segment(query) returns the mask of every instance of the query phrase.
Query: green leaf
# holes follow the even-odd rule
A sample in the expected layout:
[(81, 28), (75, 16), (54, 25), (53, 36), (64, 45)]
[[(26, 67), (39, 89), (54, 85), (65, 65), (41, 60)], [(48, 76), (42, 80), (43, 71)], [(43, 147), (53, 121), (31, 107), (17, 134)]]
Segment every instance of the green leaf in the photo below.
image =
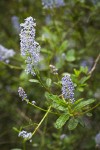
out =
[(49, 77), (46, 81), (46, 84), (49, 88), (51, 85), (51, 81), (52, 81)]
[(51, 94), (47, 92), (46, 91), (45, 96), (46, 98), (53, 101), (50, 102), (52, 103), (52, 107), (58, 110), (65, 111), (67, 112), (67, 108), (68, 104), (62, 99), (61, 99), (56, 95)]
[(36, 83), (41, 83), (36, 79), (31, 79), (28, 81)]
[(45, 95), (46, 99), (49, 99), (49, 94), (50, 96), (49, 92), (45, 92)]
[(49, 94), (48, 93), (48, 98), (52, 100), (54, 102), (66, 108), (67, 107), (67, 103), (62, 99), (60, 99), (57, 95)]
[(83, 100), (83, 98), (79, 98), (81, 99), (76, 100), (73, 105), (75, 105), (79, 103)]
[(52, 55), (51, 51), (49, 51), (46, 49), (42, 48), (41, 51), (42, 52), (47, 54)]
[(59, 51), (62, 53), (65, 51), (68, 45), (68, 41), (63, 41), (63, 42), (59, 48)]
[(13, 129), (14, 131), (19, 132), (19, 130), (15, 127), (13, 127)]
[(77, 90), (81, 92), (85, 91), (84, 90), (84, 88), (82, 87), (78, 87)]
[(68, 51), (66, 55), (66, 60), (70, 62), (75, 61), (76, 57), (75, 59), (75, 50), (72, 49)]
[(13, 150), (23, 150), (18, 148), (12, 148), (14, 149), (10, 149)]
[(85, 125), (83, 118), (77, 118), (80, 125), (84, 127)]
[(78, 124), (78, 120), (74, 118), (71, 118), (68, 123), (68, 129), (71, 130), (75, 129), (76, 128)]
[(60, 129), (66, 122), (69, 118), (69, 114), (63, 114), (56, 120), (55, 127), (58, 129)]
[(88, 70), (88, 67), (87, 66), (85, 67), (81, 66), (80, 69), (80, 71), (86, 74), (87, 74)]
[(74, 111), (79, 110), (88, 105), (96, 101), (93, 99), (88, 99), (88, 100), (80, 102), (79, 104), (74, 107)]
[(92, 113), (89, 113), (89, 112), (85, 114), (89, 117), (93, 116), (92, 115)]
[(82, 71), (78, 70), (74, 69), (74, 74), (75, 72), (76, 77), (80, 77), (79, 76), (81, 72)]
[(90, 77), (91, 76), (86, 76), (88, 77), (83, 77), (80, 81), (81, 85), (82, 84), (87, 81)]
[(64, 112), (68, 112), (68, 108), (60, 105), (61, 104), (58, 104), (54, 102), (52, 103), (52, 107), (56, 109)]

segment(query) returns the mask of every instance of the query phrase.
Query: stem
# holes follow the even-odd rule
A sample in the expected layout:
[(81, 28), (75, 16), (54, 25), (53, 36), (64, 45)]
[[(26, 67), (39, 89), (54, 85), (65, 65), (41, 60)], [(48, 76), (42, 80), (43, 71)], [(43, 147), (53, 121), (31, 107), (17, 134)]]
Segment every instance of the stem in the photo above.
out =
[(97, 64), (100, 58), (100, 54), (99, 54), (96, 59), (92, 68), (89, 72), (88, 74), (91, 76), (96, 67)]
[(43, 87), (47, 90), (45, 91), (49, 91), (47, 92), (52, 93), (50, 91), (44, 84), (41, 80), (41, 79), (37, 70), (35, 69), (36, 74), (38, 79), (42, 86)]
[(41, 144), (40, 149), (43, 150), (43, 149), (45, 145), (45, 135), (46, 131), (47, 123), (48, 118), (46, 118), (44, 123), (44, 127), (43, 132), (41, 138)]
[(44, 116), (40, 122), (37, 126), (32, 134), (32, 136), (33, 136), (40, 126), (44, 120), (47, 116), (50, 111), (51, 107), (50, 105), (47, 111)]
[[(23, 99), (28, 103), (26, 104), (31, 104), (29, 105), (33, 106), (38, 109), (42, 111), (47, 112), (48, 110), (42, 108), (36, 105), (31, 103), (32, 102), (27, 101), (27, 99)], [(60, 114), (50, 111), (48, 112), (54, 114), (58, 115)]]
[(23, 150), (26, 150), (25, 142), (27, 141), (23, 141)]

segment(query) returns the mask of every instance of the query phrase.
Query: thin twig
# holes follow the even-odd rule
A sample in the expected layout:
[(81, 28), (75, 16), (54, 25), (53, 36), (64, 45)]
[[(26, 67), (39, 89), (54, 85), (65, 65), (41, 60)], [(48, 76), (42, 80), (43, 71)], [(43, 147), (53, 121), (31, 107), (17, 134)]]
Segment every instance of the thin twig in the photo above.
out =
[(40, 126), (44, 120), (47, 116), (50, 111), (51, 107), (50, 105), (46, 113), (42, 119), (33, 132), (32, 135), (33, 136)]
[(100, 54), (99, 54), (96, 59), (92, 68), (89, 72), (88, 74), (91, 76), (96, 67), (97, 64), (100, 58)]

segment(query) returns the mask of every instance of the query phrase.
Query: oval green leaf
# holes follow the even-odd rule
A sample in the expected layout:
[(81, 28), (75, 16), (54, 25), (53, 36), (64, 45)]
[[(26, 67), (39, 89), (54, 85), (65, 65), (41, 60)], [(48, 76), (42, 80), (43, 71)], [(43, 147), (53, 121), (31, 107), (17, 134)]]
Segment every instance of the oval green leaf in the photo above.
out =
[(58, 129), (60, 129), (66, 122), (69, 118), (69, 114), (63, 114), (56, 120), (55, 127)]
[(78, 120), (74, 118), (71, 118), (68, 123), (68, 129), (71, 130), (75, 129), (76, 128), (78, 124)]

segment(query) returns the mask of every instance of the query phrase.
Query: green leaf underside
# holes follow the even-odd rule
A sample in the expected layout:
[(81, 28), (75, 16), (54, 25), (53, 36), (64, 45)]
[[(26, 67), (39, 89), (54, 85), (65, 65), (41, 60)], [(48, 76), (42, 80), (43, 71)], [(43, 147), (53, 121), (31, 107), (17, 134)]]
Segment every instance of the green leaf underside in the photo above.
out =
[(71, 130), (75, 129), (76, 128), (78, 124), (78, 120), (73, 118), (71, 118), (68, 123), (68, 129)]
[(70, 62), (73, 61), (75, 61), (76, 57), (75, 59), (75, 50), (72, 49), (68, 51), (66, 55), (66, 60)]
[(58, 129), (60, 129), (66, 122), (69, 118), (69, 114), (63, 114), (56, 120), (55, 127)]
[(49, 88), (51, 86), (51, 82), (52, 82), (50, 78), (49, 77), (46, 81), (46, 84)]
[(96, 101), (93, 99), (88, 99), (87, 101), (83, 101), (78, 104), (78, 105), (74, 107), (74, 111), (77, 110), (79, 110), (88, 105)]

